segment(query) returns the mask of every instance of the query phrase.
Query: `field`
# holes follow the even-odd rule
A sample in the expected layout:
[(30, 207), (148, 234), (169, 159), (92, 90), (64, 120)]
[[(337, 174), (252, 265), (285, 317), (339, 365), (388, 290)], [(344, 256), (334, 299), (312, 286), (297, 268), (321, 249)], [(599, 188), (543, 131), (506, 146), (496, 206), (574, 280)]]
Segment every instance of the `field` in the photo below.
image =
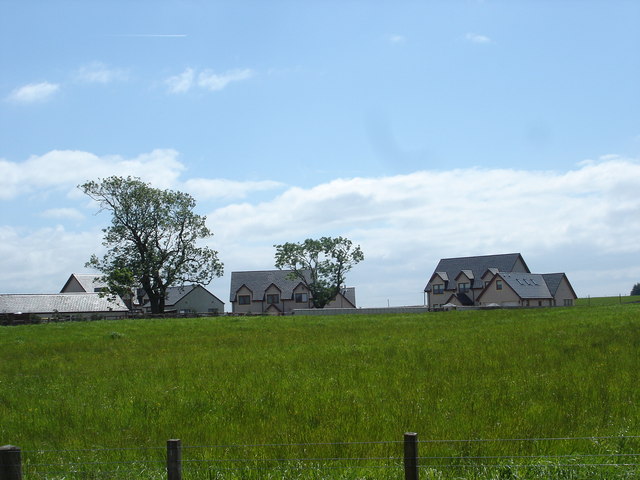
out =
[(0, 328), (0, 443), (22, 447), (25, 478), (167, 478), (162, 472), (167, 439), (180, 438), (186, 447), (184, 479), (197, 478), (402, 478), (402, 433), (418, 432), (423, 478), (640, 478), (640, 321), (640, 304), (545, 309), (475, 311), (401, 315), (302, 317), (224, 317), (220, 318), (78, 322)]

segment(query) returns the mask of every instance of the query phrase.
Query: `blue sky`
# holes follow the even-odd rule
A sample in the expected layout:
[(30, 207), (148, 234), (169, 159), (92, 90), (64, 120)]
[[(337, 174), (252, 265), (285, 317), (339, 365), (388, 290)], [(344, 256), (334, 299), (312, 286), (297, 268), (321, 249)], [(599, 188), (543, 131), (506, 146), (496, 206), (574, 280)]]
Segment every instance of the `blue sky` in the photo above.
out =
[(208, 243), (219, 252), (227, 273), (209, 288), (228, 304), (230, 271), (273, 268), (274, 244), (325, 235), (345, 235), (363, 247), (366, 259), (348, 277), (362, 307), (423, 303), (422, 288), (441, 257), (520, 252), (535, 273), (566, 271), (579, 296), (627, 294), (640, 277), (640, 109), (639, 2), (631, 1), (340, 1), (0, 1), (0, 270), (0, 293), (58, 292), (71, 272), (84, 271), (84, 262), (101, 248), (101, 229), (110, 220), (76, 190), (77, 184), (111, 175), (136, 175), (158, 187), (180, 189), (193, 194), (215, 235)]

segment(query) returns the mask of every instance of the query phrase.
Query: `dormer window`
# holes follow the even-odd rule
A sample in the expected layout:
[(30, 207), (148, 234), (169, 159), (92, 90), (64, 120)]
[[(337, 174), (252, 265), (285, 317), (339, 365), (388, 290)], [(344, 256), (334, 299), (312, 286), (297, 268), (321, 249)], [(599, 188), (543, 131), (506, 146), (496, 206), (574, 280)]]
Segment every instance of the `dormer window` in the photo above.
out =
[(279, 298), (279, 294), (267, 294), (266, 299), (267, 297), (267, 304), (278, 304), (280, 300)]
[(459, 293), (465, 293), (469, 291), (470, 289), (470, 283), (468, 282), (462, 282), (458, 284), (458, 289)]
[(249, 295), (238, 295), (238, 304), (241, 305), (249, 305), (251, 302), (251, 296)]
[(433, 294), (440, 294), (444, 293), (444, 284), (434, 284), (433, 287)]
[(502, 280), (496, 280), (496, 290), (502, 290), (503, 288), (503, 284)]

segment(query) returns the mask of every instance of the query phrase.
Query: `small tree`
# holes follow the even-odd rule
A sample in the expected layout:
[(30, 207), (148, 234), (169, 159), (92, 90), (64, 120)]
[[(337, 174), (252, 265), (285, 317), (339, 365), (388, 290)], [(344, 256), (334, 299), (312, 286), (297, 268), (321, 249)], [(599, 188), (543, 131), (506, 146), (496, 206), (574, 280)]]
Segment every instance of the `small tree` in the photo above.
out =
[(329, 237), (323, 237), (317, 240), (307, 239), (301, 243), (288, 243), (276, 245), (275, 266), (279, 269), (291, 270), (290, 275), (292, 279), (299, 279), (311, 293), (314, 308), (323, 308), (338, 295), (345, 280), (345, 274), (355, 265), (364, 259), (364, 255), (359, 245), (354, 247), (350, 240), (342, 237), (333, 238)]
[(636, 296), (640, 295), (640, 283), (636, 283), (633, 287), (630, 294), (632, 296)]
[(196, 241), (212, 236), (211, 232), (205, 225), (206, 218), (194, 213), (195, 199), (186, 193), (154, 188), (137, 178), (112, 176), (99, 182), (91, 181), (79, 186), (82, 191), (97, 202), (102, 210), (110, 211), (112, 218), (111, 226), (104, 229), (103, 245), (109, 249), (102, 259), (93, 254), (87, 265), (101, 271), (109, 294), (124, 296), (130, 294), (134, 288), (142, 287), (149, 299), (152, 313), (163, 313), (168, 287), (188, 283), (207, 284), (223, 274), (223, 264), (218, 260), (217, 252), (205, 247), (196, 247)]

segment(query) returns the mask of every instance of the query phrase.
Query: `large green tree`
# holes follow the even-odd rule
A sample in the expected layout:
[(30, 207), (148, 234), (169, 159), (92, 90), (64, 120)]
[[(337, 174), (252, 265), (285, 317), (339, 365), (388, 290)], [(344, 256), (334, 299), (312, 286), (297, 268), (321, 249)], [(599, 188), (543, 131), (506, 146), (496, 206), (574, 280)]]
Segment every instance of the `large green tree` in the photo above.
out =
[(346, 273), (355, 265), (365, 258), (360, 246), (354, 246), (350, 240), (342, 237), (333, 238), (329, 237), (323, 237), (319, 239), (307, 239), (301, 243), (288, 243), (276, 245), (275, 266), (279, 269), (291, 270), (291, 278), (298, 279), (307, 287), (311, 294), (313, 304), (315, 308), (322, 308), (336, 297), (344, 283)]
[(218, 260), (217, 252), (207, 247), (196, 246), (199, 240), (210, 237), (212, 233), (205, 224), (206, 217), (194, 213), (195, 199), (187, 193), (154, 188), (137, 178), (112, 176), (97, 182), (91, 181), (79, 186), (82, 191), (98, 203), (101, 211), (111, 212), (111, 225), (104, 229), (103, 244), (108, 251), (100, 258), (94, 254), (86, 265), (101, 271), (110, 293), (121, 295), (141, 287), (149, 298), (152, 313), (164, 313), (165, 301), (168, 287), (192, 283), (205, 285), (223, 274), (223, 264)]
[(631, 296), (636, 296), (640, 295), (640, 283), (636, 283), (632, 288), (631, 292), (630, 293)]

